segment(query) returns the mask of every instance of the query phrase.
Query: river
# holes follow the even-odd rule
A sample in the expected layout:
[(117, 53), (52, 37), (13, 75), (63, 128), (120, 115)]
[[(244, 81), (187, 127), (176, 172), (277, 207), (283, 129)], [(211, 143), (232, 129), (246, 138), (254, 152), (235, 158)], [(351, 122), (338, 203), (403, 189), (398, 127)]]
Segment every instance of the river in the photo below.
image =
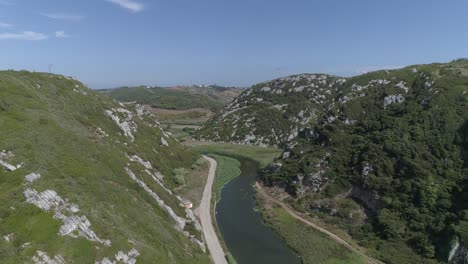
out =
[(258, 169), (259, 168), (257, 163), (249, 159), (237, 158), (241, 163), (241, 175), (233, 179), (223, 188), (220, 201), (216, 204), (216, 218), (220, 231), (227, 246), (230, 252), (236, 260), (238, 264), (301, 264), (300, 259), (286, 244), (277, 234), (262, 222), (261, 215), (255, 211), (254, 190), (253, 185), (257, 177)]

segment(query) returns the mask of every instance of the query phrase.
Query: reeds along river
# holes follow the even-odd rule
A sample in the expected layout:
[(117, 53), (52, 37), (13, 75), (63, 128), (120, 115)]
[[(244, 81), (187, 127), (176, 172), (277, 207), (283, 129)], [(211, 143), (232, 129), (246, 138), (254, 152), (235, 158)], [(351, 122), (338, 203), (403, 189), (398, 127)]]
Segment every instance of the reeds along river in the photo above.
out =
[(224, 240), (230, 252), (236, 260), (238, 264), (297, 264), (301, 263), (300, 259), (273, 230), (264, 224), (259, 213), (255, 211), (254, 190), (253, 185), (257, 177), (259, 167), (257, 163), (251, 160), (236, 157), (241, 163), (241, 175), (226, 184), (221, 193), (221, 198), (216, 207), (216, 217), (218, 225)]

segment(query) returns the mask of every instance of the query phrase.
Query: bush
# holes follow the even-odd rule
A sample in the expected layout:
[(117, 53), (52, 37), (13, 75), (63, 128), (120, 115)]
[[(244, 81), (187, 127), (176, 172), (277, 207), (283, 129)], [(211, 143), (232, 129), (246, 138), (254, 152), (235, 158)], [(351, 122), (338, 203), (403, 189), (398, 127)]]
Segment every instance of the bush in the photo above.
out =
[(184, 168), (177, 168), (173, 170), (174, 182), (179, 185), (184, 185), (186, 181), (185, 182), (185, 178), (188, 174), (188, 171)]

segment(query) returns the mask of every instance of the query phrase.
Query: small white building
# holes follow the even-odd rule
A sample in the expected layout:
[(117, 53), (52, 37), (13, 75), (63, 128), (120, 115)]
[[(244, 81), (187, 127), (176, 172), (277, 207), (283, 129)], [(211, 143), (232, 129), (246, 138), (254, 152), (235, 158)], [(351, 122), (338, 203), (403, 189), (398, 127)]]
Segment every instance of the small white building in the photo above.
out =
[(193, 207), (193, 203), (190, 201), (186, 200), (182, 203), (184, 203), (185, 208), (190, 209)]

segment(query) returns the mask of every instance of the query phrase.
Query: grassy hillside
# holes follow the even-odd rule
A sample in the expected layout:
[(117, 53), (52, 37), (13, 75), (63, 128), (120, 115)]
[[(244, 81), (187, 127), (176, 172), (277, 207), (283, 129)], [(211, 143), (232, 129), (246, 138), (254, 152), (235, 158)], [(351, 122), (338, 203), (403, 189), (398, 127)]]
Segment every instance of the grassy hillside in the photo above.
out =
[(260, 145), (279, 145), (285, 147), (282, 156), (266, 169), (263, 176), (265, 183), (282, 187), (292, 195), (290, 202), (296, 209), (306, 212), (349, 231), (362, 245), (368, 248), (378, 257), (388, 263), (413, 263), (446, 262), (454, 242), (458, 240), (466, 247), (467, 198), (468, 130), (468, 60), (458, 60), (445, 64), (417, 65), (398, 70), (380, 71), (349, 78), (310, 74), (288, 77), (257, 85), (244, 92), (203, 127), (198, 134), (200, 138)]
[(134, 101), (140, 104), (144, 104), (152, 106), (154, 108), (160, 108), (178, 110), (185, 110), (195, 108), (202, 108), (214, 111), (218, 110), (228, 103), (239, 94), (241, 90), (236, 88), (229, 88), (216, 86), (200, 87), (191, 86), (189, 87), (176, 87), (172, 88), (152, 87), (141, 86), (139, 87), (128, 87), (106, 90), (103, 91), (115, 99), (122, 102), (130, 102)]
[(170, 190), (177, 186), (173, 172), (175, 168), (189, 167), (199, 156), (184, 148), (162, 130), (152, 115), (142, 108), (126, 108), (113, 100), (88, 89), (79, 82), (71, 78), (53, 74), (5, 71), (0, 73), (0, 153), (0, 220), (0, 263), (29, 263), (47, 259), (62, 260), (68, 263), (95, 263), (122, 259), (123, 255), (140, 263), (208, 263), (209, 259), (199, 246), (181, 231), (187, 231), (197, 239), (201, 239), (195, 223), (179, 205), (180, 201)]

